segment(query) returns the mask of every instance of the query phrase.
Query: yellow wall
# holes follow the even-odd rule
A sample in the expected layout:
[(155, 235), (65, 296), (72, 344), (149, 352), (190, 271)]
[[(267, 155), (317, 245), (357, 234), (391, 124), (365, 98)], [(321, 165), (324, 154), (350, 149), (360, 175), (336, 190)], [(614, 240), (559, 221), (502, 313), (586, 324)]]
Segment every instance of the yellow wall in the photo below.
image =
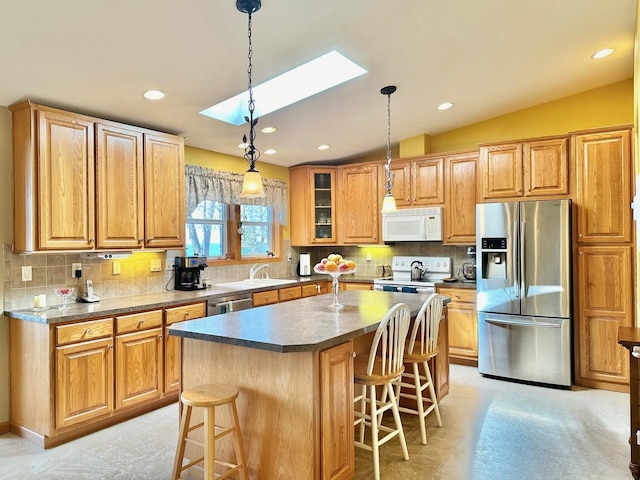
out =
[[(244, 173), (248, 168), (248, 162), (243, 158), (219, 153), (193, 147), (186, 146), (185, 149), (185, 160), (186, 164), (195, 165), (210, 168), (219, 171), (225, 171), (237, 173)], [(275, 179), (289, 182), (289, 168), (270, 164), (258, 160), (256, 163), (256, 168), (261, 174), (263, 178)]]
[[(12, 150), (11, 117), (9, 111), (5, 108), (0, 107), (0, 172), (3, 172), (0, 176), (0, 260), (4, 267), (4, 249), (1, 244), (12, 244), (12, 202), (13, 189), (12, 182)], [(8, 346), (8, 319), (0, 314), (0, 423), (7, 422), (9, 418), (9, 389)], [(0, 283), (0, 312), (4, 311), (4, 296), (3, 287), (5, 276)]]
[(633, 123), (633, 78), (620, 82), (508, 114), (436, 135), (431, 135), (431, 152), (436, 153), (474, 148), (481, 143), (569, 133), (573, 131), (600, 127)]

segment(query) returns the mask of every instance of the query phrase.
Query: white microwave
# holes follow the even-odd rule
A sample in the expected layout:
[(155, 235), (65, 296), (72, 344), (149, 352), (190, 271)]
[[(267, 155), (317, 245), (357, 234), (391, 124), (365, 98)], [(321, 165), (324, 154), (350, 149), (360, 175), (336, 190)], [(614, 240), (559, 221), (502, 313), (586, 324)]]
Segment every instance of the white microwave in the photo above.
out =
[(400, 209), (396, 211), (382, 214), (383, 228), (383, 241), (393, 242), (402, 241), (442, 241), (442, 207), (430, 207), (428, 208), (422, 208)]

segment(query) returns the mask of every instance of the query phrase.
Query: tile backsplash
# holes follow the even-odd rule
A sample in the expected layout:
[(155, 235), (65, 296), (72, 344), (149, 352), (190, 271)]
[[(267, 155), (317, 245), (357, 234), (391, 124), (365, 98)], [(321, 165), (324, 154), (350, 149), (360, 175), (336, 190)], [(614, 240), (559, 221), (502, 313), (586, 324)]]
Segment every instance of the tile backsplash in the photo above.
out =
[[(87, 259), (76, 253), (55, 253), (23, 255), (13, 253), (10, 245), (4, 245), (4, 309), (11, 310), (33, 307), (35, 295), (45, 294), (47, 305), (58, 305), (62, 302), (54, 293), (54, 288), (71, 287), (76, 289), (73, 296), (83, 294), (86, 279), (91, 279), (94, 286), (94, 293), (104, 299), (140, 294), (157, 293), (174, 288), (173, 269), (165, 270), (166, 264), (173, 265), (173, 255), (163, 251), (155, 252), (137, 252), (126, 258), (110, 259)], [(247, 279), (251, 264), (236, 264), (234, 265), (209, 266), (201, 274), (201, 278), (211, 280), (214, 284), (230, 281)], [(286, 261), (280, 262), (270, 262), (266, 271), (271, 278), (285, 277), (295, 273), (291, 263)], [(72, 276), (72, 263), (82, 263), (82, 277), (78, 279)], [(22, 266), (30, 266), (32, 277), (31, 281), (22, 281)], [(151, 264), (160, 261), (161, 271), (152, 273)], [(120, 273), (115, 275), (113, 265), (118, 261)], [(287, 242), (284, 252), (290, 250)]]

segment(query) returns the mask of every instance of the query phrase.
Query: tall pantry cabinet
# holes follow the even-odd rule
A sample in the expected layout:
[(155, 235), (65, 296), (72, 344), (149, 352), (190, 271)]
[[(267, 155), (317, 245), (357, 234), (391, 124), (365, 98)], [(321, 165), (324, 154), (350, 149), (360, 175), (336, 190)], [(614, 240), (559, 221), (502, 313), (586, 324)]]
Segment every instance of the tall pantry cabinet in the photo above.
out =
[(575, 132), (572, 136), (572, 151), (574, 156), (576, 195), (574, 206), (575, 233), (576, 231), (574, 274), (574, 302), (576, 367), (575, 384), (587, 387), (626, 391), (629, 383), (628, 361), (625, 349), (616, 342), (619, 326), (633, 326), (633, 301), (634, 295), (632, 214), (631, 210), (633, 170), (630, 127), (584, 132)]

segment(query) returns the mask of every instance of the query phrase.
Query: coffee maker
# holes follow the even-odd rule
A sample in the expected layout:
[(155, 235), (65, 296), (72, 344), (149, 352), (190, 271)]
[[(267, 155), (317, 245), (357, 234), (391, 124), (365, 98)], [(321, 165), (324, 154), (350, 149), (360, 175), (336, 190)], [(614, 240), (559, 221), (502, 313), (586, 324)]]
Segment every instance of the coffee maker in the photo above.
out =
[(461, 265), (461, 272), (463, 277), (462, 282), (476, 282), (476, 250), (474, 246), (467, 247), (467, 256), (469, 260)]
[(200, 272), (208, 266), (206, 257), (186, 257), (175, 257), (174, 268), (175, 286), (175, 290), (189, 291), (207, 288), (200, 282)]

